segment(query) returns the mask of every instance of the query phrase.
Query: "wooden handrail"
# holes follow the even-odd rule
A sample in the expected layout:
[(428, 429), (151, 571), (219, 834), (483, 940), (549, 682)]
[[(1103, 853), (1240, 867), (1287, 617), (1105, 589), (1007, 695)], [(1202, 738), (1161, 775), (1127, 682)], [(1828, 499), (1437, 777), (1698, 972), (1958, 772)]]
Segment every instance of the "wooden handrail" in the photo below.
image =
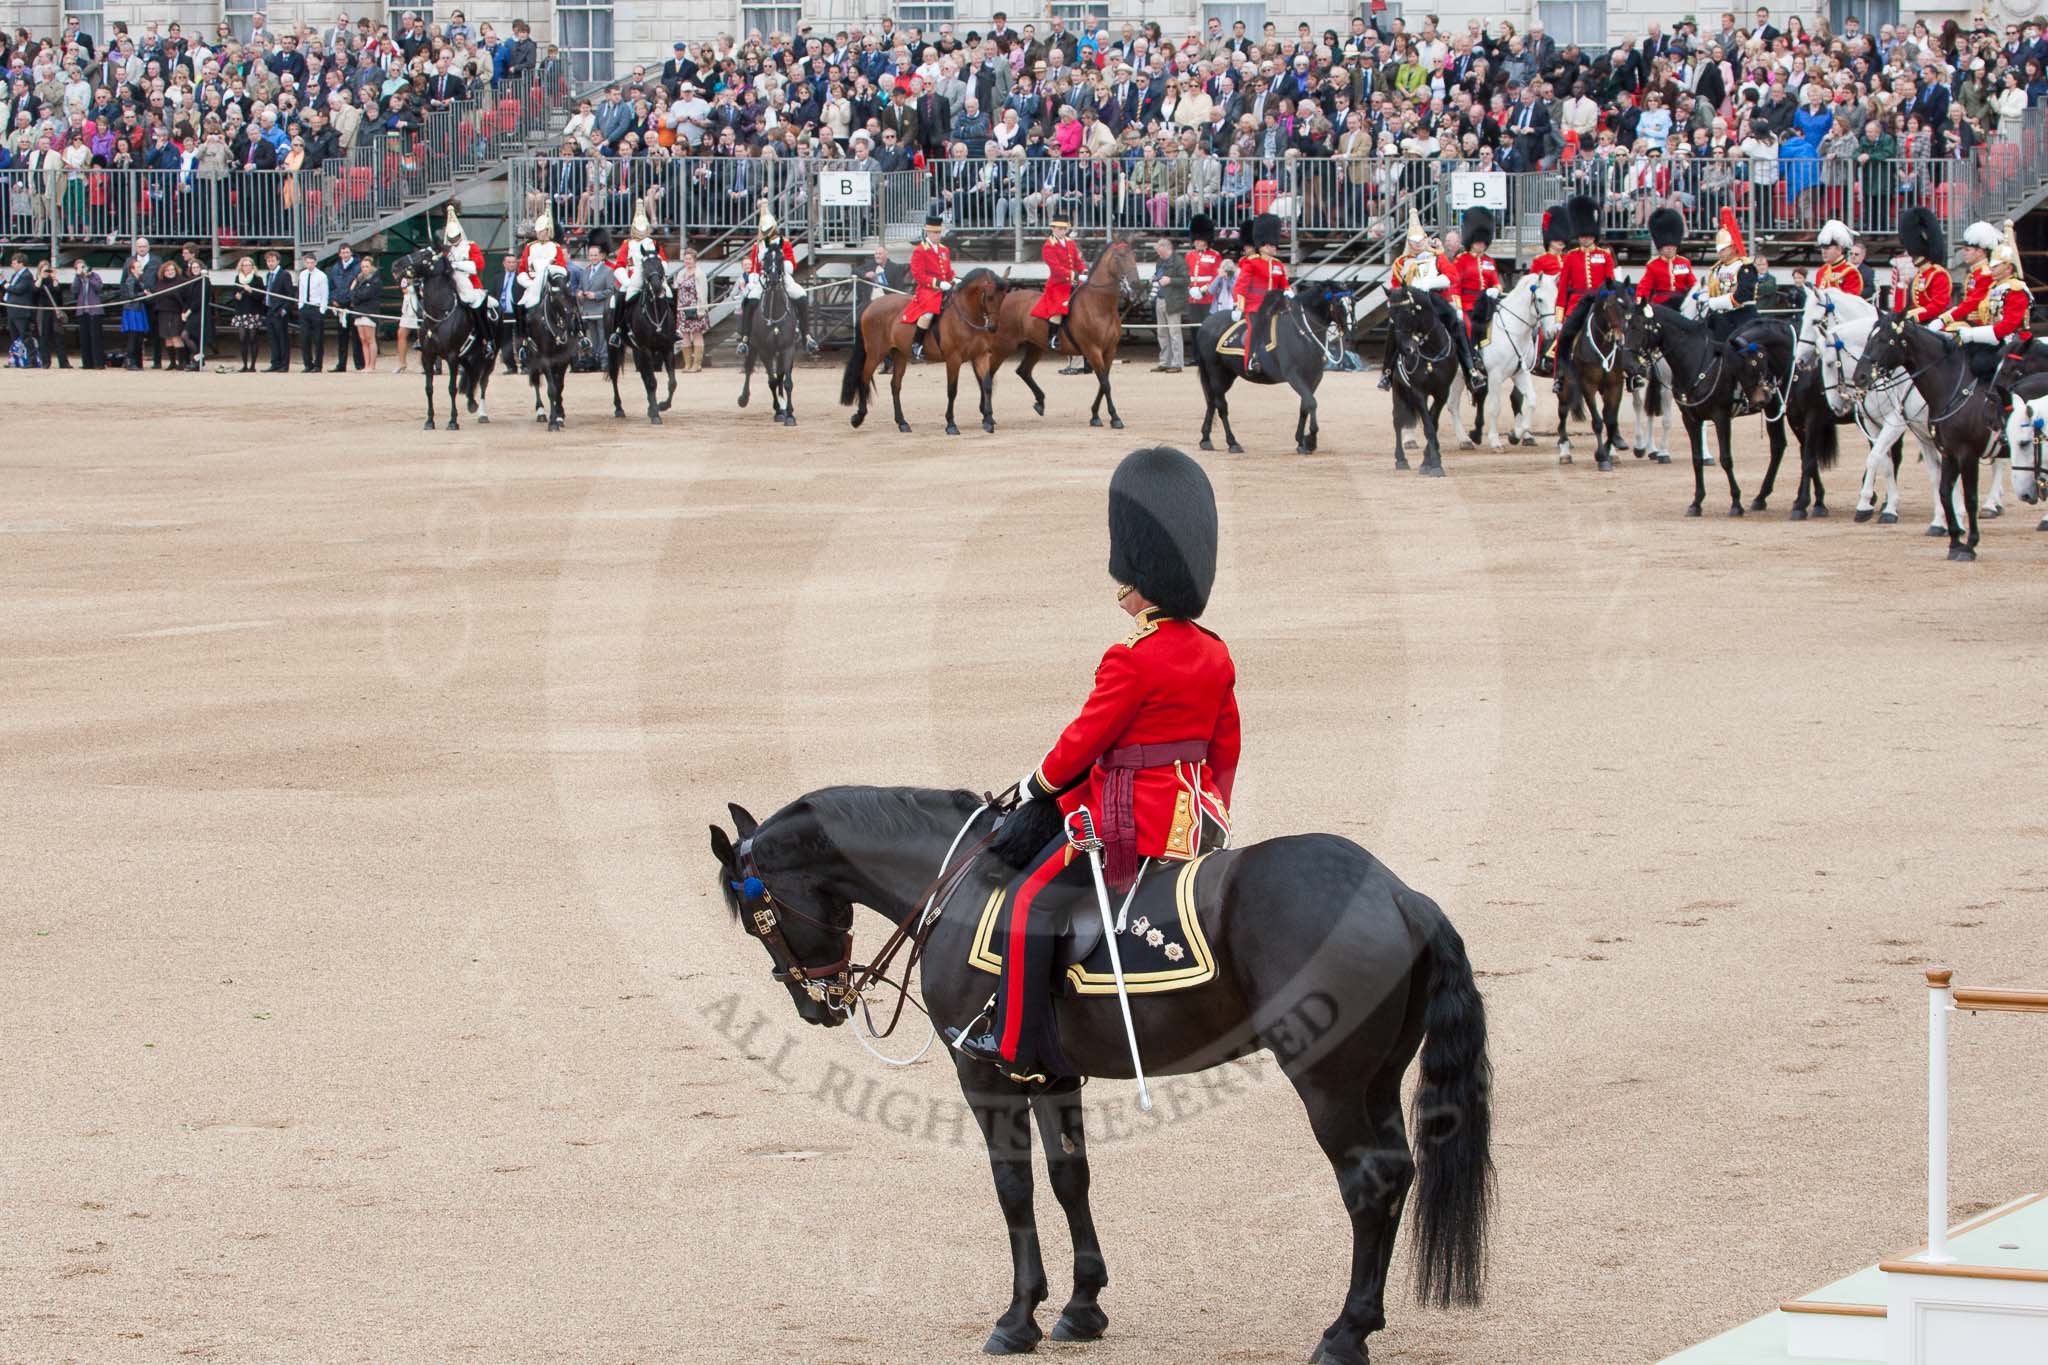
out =
[(1958, 1010), (2032, 1013), (2048, 1013), (2048, 991), (1994, 988), (1954, 987), (1951, 992), (1954, 1005)]

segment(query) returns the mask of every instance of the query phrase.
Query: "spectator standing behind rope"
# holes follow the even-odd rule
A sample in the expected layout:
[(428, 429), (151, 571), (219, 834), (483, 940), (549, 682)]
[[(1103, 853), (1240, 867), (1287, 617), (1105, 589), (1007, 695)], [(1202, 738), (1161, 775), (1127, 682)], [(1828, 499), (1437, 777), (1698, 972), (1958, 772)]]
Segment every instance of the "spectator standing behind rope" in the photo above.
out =
[(265, 308), (265, 321), (269, 345), (269, 365), (266, 372), (283, 373), (289, 369), (289, 328), (295, 293), (295, 284), (290, 270), (283, 265), (281, 252), (273, 249), (265, 252), (265, 269), (262, 279)]
[[(351, 305), (353, 285), (360, 266), (350, 246), (344, 243), (338, 250), (336, 263), (328, 271), (328, 298), (332, 306), (340, 352), (332, 372), (342, 373), (347, 371), (353, 337), (348, 314)], [(360, 370), (362, 359), (359, 349), (355, 357)]]
[(1157, 261), (1153, 283), (1154, 310), (1161, 362), (1153, 367), (1155, 372), (1178, 373), (1184, 368), (1184, 318), (1190, 294), (1188, 263), (1186, 258), (1176, 250), (1172, 239), (1161, 235), (1155, 242)]
[(358, 258), (358, 272), (350, 287), (350, 316), (357, 346), (358, 372), (375, 372), (378, 357), (375, 314), (378, 309), (384, 281), (377, 269), (374, 257), (366, 254)]
[(155, 295), (148, 301), (155, 320), (155, 331), (164, 348), (170, 369), (175, 371), (193, 368), (187, 358), (186, 317), (190, 304), (183, 272), (178, 261), (165, 261), (158, 275)]
[(134, 372), (142, 369), (145, 343), (153, 336), (148, 294), (149, 265), (145, 256), (130, 256), (124, 265), (117, 292), (122, 302), (121, 325), (125, 350), (124, 368)]
[(71, 300), (79, 335), (81, 368), (97, 371), (106, 367), (103, 326), (102, 281), (81, 257), (74, 262), (74, 275)]
[(9, 363), (19, 363), (24, 366), (38, 366), (33, 318), (35, 276), (24, 253), (16, 252), (10, 258), (4, 289), (0, 289), (0, 298), (4, 298), (6, 316), (9, 330)]
[(239, 341), (241, 373), (254, 372), (260, 332), (264, 324), (264, 304), (261, 280), (252, 257), (246, 255), (239, 258), (234, 275), (228, 287), (226, 302), (231, 327)]
[(53, 263), (46, 260), (37, 265), (35, 295), (38, 347), (41, 367), (52, 368), (53, 359), (58, 368), (71, 369), (69, 358), (63, 343), (61, 328), (63, 303)]
[(308, 251), (301, 257), (301, 270), (297, 280), (298, 316), (301, 341), (302, 367), (307, 373), (317, 373), (322, 369), (324, 360), (325, 318), (329, 302), (330, 284), (328, 276), (317, 268), (317, 257)]

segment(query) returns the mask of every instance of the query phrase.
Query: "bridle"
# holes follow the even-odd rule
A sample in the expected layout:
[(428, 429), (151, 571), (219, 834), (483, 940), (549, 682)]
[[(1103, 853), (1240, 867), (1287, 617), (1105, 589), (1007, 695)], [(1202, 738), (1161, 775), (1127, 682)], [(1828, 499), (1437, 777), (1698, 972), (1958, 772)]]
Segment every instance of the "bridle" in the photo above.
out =
[(1334, 368), (1343, 361), (1345, 335), (1349, 332), (1331, 313), (1331, 304), (1341, 305), (1348, 323), (1352, 292), (1348, 290), (1328, 290), (1322, 295), (1325, 324), (1324, 336), (1320, 339), (1308, 329), (1303, 319), (1307, 311), (1305, 304), (1298, 298), (1293, 301), (1295, 305), (1289, 312), (1289, 317), (1301, 335), (1321, 352), (1326, 368)]
[[(1395, 303), (1390, 300), (1390, 310), (1398, 308), (1404, 316), (1410, 313), (1422, 314), (1424, 327), (1410, 328), (1404, 327), (1402, 340), (1399, 344), (1400, 359), (1396, 367), (1403, 383), (1412, 388), (1410, 361), (1412, 355), (1418, 367), (1433, 366), (1451, 355), (1454, 348), (1454, 340), (1433, 312), (1426, 306), (1416, 301), (1412, 295)], [(1421, 332), (1430, 324), (1443, 334), (1443, 346), (1440, 352), (1431, 353), (1423, 350)]]
[[(1507, 292), (1496, 306), (1496, 317), (1504, 316), (1516, 322), (1526, 324), (1529, 330), (1532, 347), (1540, 351), (1540, 323), (1533, 309), (1533, 300), (1540, 287), (1538, 280), (1543, 277), (1532, 277), (1526, 290), (1533, 310), (1527, 314), (1514, 311), (1509, 305), (1512, 298), (1525, 292), (1519, 288)], [(1534, 370), (1537, 356), (1524, 354), (1519, 343), (1510, 335), (1508, 340), (1521, 369)]]
[[(1978, 395), (1978, 385), (1971, 383), (1957, 385), (1957, 394), (1946, 409), (1938, 414), (1929, 413), (1928, 424), (1930, 430), (1940, 423), (1957, 415), (1969, 401)], [(1883, 322), (1872, 333), (1873, 339), (1880, 333), (1888, 333), (1895, 343), (1903, 348), (1906, 342), (1908, 321), (1904, 315), (1896, 314)], [(1901, 364), (1893, 367), (1905, 373), (1905, 382), (1912, 383), (1951, 358), (1951, 350), (1943, 345), (1926, 365), (1907, 372)], [(1864, 362), (1875, 366), (1878, 362), (1870, 355), (1867, 342)]]

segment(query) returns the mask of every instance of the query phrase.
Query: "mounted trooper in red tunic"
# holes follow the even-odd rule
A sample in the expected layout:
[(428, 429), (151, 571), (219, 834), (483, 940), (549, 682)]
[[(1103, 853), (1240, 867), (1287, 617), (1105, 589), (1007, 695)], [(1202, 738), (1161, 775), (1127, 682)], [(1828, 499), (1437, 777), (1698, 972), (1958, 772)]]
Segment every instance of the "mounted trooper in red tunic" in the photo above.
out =
[(959, 1050), (1021, 1079), (1066, 1071), (1049, 1028), (1055, 915), (1033, 908), (1054, 884), (1067, 895), (1088, 894), (1089, 872), (1064, 834), (1065, 819), (1085, 805), (1105, 843), (1106, 880), (1116, 892), (1132, 886), (1155, 861), (1184, 862), (1228, 841), (1228, 803), (1241, 748), (1233, 662), (1224, 641), (1197, 624), (1213, 584), (1217, 551), (1217, 516), (1213, 490), (1199, 463), (1177, 450), (1161, 447), (1136, 451), (1122, 462), (1112, 478), (1109, 501), (1110, 573), (1118, 583), (1117, 601), (1136, 623), (1132, 635), (1107, 650), (1097, 668), (1092, 694), (1038, 766), (1017, 785), (1021, 804), (1007, 818), (995, 850), (1018, 870), (1007, 893), (1008, 923), (1001, 931), (1003, 980), (984, 1031), (970, 1026)]
[(1042, 260), (1048, 270), (1047, 282), (1030, 315), (1048, 322), (1048, 350), (1058, 352), (1074, 289), (1087, 279), (1086, 263), (1079, 247), (1069, 236), (1071, 223), (1063, 217), (1056, 217), (1050, 222), (1051, 234), (1041, 250)]
[(928, 213), (924, 223), (924, 235), (912, 248), (910, 264), (914, 292), (899, 321), (914, 326), (913, 360), (922, 361), (924, 339), (944, 305), (946, 294), (953, 288), (955, 277), (949, 249), (943, 241), (943, 220), (935, 213)]

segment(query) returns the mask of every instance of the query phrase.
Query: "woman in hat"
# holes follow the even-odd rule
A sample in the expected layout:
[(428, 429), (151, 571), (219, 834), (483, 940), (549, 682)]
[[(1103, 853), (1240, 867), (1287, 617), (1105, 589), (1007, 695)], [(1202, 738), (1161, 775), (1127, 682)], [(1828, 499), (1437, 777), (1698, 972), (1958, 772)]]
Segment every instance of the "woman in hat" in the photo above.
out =
[(1051, 234), (1042, 247), (1041, 257), (1048, 270), (1047, 283), (1030, 316), (1046, 321), (1048, 328), (1048, 350), (1058, 351), (1066, 317), (1069, 311), (1074, 288), (1086, 281), (1086, 263), (1078, 245), (1069, 236), (1071, 222), (1062, 215), (1055, 215), (1050, 224)]
[(912, 297), (899, 320), (914, 327), (913, 360), (924, 360), (923, 340), (943, 306), (946, 294), (952, 289), (955, 279), (949, 249), (942, 240), (943, 221), (937, 213), (928, 213), (923, 226), (923, 235), (911, 251), (910, 269), (915, 288)]
[(982, 1030), (970, 1024), (958, 1048), (1018, 1079), (1040, 1079), (1066, 1071), (1049, 1025), (1054, 916), (1033, 909), (1042, 893), (1055, 882), (1068, 896), (1089, 896), (1092, 875), (1065, 835), (1066, 820), (1085, 805), (1104, 844), (1105, 880), (1114, 894), (1124, 895), (1155, 861), (1186, 862), (1228, 841), (1228, 803), (1241, 750), (1234, 664), (1225, 642), (1195, 622), (1206, 608), (1215, 573), (1218, 535), (1214, 493), (1200, 465), (1181, 451), (1158, 447), (1133, 452), (1116, 468), (1109, 492), (1110, 571), (1120, 608), (1132, 618), (1134, 630), (1102, 656), (1088, 701), (1041, 762), (1017, 786), (1020, 804), (1005, 820), (995, 851), (1018, 870), (1006, 895), (1008, 919), (998, 938), (1004, 974)]

